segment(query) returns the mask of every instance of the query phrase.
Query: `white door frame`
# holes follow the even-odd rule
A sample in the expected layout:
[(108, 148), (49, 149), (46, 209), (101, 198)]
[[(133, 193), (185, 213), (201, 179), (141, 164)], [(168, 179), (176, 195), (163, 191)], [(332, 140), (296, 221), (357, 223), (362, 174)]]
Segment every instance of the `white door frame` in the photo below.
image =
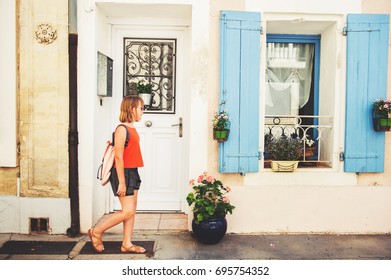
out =
[[(114, 67), (113, 77), (123, 76), (123, 54), (118, 52), (118, 43), (121, 38), (128, 37), (131, 31), (132, 37), (147, 38), (169, 38), (168, 34), (172, 33), (172, 38), (177, 38), (177, 50), (180, 48), (177, 52), (181, 57), (177, 59), (177, 69), (181, 69), (185, 72), (181, 74), (183, 77), (179, 82), (177, 79), (177, 91), (180, 92), (182, 100), (181, 104), (182, 108), (178, 108), (183, 119), (183, 132), (184, 136), (182, 146), (180, 160), (180, 170), (178, 170), (179, 182), (179, 194), (182, 199), (181, 202), (180, 211), (187, 212), (186, 195), (188, 182), (189, 156), (189, 121), (190, 93), (190, 77), (190, 65), (185, 62), (190, 60), (190, 41), (189, 28), (186, 26), (168, 26), (160, 25), (158, 26), (118, 24), (113, 24), (111, 36), (112, 40), (112, 56), (115, 64), (120, 64), (122, 67)], [(119, 79), (113, 78), (113, 99), (111, 111), (114, 112), (110, 115), (114, 118), (110, 122), (112, 131), (118, 123), (118, 118), (115, 112), (119, 112), (119, 105), (122, 99), (123, 89), (123, 84), (118, 82)], [(114, 210), (113, 195), (111, 191), (107, 198), (110, 211)]]

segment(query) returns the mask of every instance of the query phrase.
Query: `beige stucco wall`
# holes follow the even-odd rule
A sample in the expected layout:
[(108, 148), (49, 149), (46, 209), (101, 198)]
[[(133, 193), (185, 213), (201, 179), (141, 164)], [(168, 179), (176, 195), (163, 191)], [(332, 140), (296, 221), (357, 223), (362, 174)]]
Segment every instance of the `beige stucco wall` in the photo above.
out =
[[(54, 1), (46, 0), (29, 1), (25, 0), (20, 0), (20, 5), (18, 10), (20, 27), (18, 36), (20, 44), (19, 55), (20, 62), (19, 69), (20, 123), (20, 156), (21, 196), (46, 197), (68, 197), (68, 143), (67, 139), (68, 125), (68, 16), (68, 1), (58, 0)], [(52, 37), (53, 41), (39, 42), (40, 38), (45, 41), (43, 34), (51, 29), (57, 34)], [(42, 24), (42, 33), (37, 35)]]

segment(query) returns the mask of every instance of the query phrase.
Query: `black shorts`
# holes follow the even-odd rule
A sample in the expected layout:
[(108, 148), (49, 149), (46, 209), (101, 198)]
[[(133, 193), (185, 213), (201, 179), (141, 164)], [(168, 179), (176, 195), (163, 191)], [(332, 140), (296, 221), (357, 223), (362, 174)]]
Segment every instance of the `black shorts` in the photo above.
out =
[[(126, 192), (126, 196), (129, 196), (134, 195), (134, 190), (139, 190), (141, 182), (141, 180), (137, 168), (125, 168), (124, 171), (125, 176)], [(119, 196), (117, 194), (119, 182), (117, 172), (116, 173), (116, 168), (113, 167), (111, 170), (110, 181), (114, 195)]]

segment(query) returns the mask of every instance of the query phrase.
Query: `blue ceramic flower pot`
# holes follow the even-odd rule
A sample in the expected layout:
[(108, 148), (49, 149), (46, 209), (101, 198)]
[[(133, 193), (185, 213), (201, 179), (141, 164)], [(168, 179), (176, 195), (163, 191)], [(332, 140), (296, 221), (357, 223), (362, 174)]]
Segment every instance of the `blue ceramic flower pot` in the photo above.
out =
[(215, 244), (219, 242), (224, 236), (227, 230), (227, 221), (225, 217), (210, 219), (206, 221), (203, 221), (198, 224), (195, 223), (196, 219), (192, 219), (192, 229), (195, 236), (201, 243), (208, 244)]

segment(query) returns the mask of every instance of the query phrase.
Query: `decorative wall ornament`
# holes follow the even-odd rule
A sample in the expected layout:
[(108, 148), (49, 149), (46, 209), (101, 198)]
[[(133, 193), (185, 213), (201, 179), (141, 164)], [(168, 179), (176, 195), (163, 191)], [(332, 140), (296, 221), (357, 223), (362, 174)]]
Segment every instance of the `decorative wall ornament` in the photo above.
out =
[(44, 23), (39, 25), (38, 25), (36, 30), (35, 32), (35, 36), (37, 41), (42, 44), (50, 44), (57, 39), (57, 30), (50, 25), (51, 24)]

